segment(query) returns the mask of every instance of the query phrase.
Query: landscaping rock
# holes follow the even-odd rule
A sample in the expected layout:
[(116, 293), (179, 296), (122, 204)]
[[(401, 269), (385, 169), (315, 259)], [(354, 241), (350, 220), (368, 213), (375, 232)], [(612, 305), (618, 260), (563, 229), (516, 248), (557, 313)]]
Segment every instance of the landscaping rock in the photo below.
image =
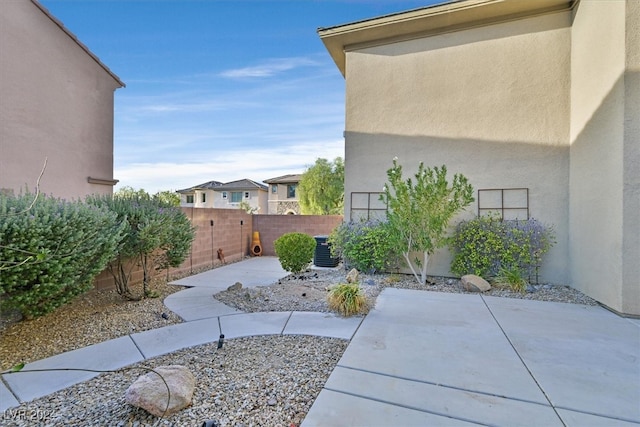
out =
[(485, 280), (481, 277), (476, 275), (466, 275), (461, 277), (461, 282), (462, 286), (465, 291), (474, 292), (483, 292), (491, 290), (491, 285)]
[(236, 282), (236, 283), (232, 285), (227, 288), (228, 291), (237, 291), (241, 289), (242, 289), (243, 286), (241, 282)]
[(354, 269), (350, 270), (346, 277), (347, 284), (348, 283), (358, 283), (359, 279), (359, 273), (357, 269), (353, 268)]
[[(127, 390), (125, 395), (125, 399), (128, 404), (141, 408), (158, 417), (167, 416), (175, 413), (191, 405), (193, 395), (195, 386), (195, 377), (185, 366), (177, 365), (168, 365), (155, 368), (154, 372), (150, 372), (138, 378)], [(168, 397), (167, 386), (169, 387), (170, 393), (170, 399), (168, 409), (167, 404)]]

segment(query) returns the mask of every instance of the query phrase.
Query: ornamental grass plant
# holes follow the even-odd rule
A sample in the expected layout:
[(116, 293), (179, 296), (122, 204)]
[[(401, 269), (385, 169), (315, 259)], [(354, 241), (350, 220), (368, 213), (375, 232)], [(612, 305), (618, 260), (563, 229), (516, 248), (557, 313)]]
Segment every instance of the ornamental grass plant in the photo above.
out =
[(368, 308), (367, 300), (358, 283), (341, 283), (331, 288), (327, 297), (327, 301), (330, 309), (337, 312), (346, 317), (366, 312)]

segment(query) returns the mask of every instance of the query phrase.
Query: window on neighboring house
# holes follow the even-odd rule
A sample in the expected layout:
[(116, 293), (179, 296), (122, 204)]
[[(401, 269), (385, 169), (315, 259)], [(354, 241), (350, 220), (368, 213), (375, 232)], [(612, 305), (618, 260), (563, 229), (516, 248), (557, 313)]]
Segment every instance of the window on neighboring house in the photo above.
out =
[(225, 191), (222, 192), (222, 197), (223, 199), (227, 199), (227, 192)]
[(277, 192), (277, 188), (278, 188), (277, 184), (272, 184), (271, 187), (271, 192), (274, 194), (278, 193)]
[(186, 203), (191, 204), (195, 203), (194, 202), (194, 195), (186, 195)]
[(231, 192), (231, 203), (237, 203), (241, 202), (242, 198), (242, 192)]
[(295, 198), (296, 196), (296, 192), (297, 184), (288, 184), (287, 187), (287, 197), (290, 198)]
[(247, 199), (251, 198), (250, 197), (250, 193), (249, 192), (245, 192), (244, 194), (244, 198)]
[(201, 195), (201, 202), (204, 203), (206, 202), (206, 195), (207, 194), (203, 193)]

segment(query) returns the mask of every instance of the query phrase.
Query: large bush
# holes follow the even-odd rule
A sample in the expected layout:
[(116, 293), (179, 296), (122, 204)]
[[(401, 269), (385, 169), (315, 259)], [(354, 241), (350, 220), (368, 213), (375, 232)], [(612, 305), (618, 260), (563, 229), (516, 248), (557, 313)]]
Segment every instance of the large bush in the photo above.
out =
[(94, 279), (116, 255), (123, 233), (124, 227), (115, 214), (106, 209), (77, 202), (69, 202), (41, 195), (37, 196), (28, 193), (17, 197), (0, 195), (0, 295), (2, 308), (16, 308), (27, 318), (44, 315), (91, 288)]
[[(111, 196), (87, 198), (90, 204), (106, 207), (117, 215), (120, 220), (125, 223), (125, 234), (121, 248), (112, 262), (108, 265), (108, 269), (115, 279), (117, 292), (130, 299), (138, 299), (148, 296), (155, 296), (149, 287), (154, 271), (171, 267), (177, 267), (187, 258), (195, 234), (190, 222), (183, 212), (169, 201), (143, 194), (134, 193)], [(129, 287), (129, 282), (135, 265), (143, 266), (143, 295), (133, 295)]]
[[(447, 178), (447, 166), (429, 168), (420, 161), (417, 172), (410, 178), (404, 179), (402, 167), (394, 157), (392, 168), (387, 170), (388, 183), (384, 185), (384, 191), (380, 199), (388, 206), (387, 220), (391, 229), (396, 252), (400, 253), (416, 279), (422, 285), (426, 284), (429, 259), (437, 249), (447, 245), (449, 239), (448, 234), (449, 223), (456, 214), (461, 211), (473, 201), (473, 188), (464, 175), (456, 173), (450, 183)], [(415, 256), (415, 253), (421, 253), (422, 257)]]
[(393, 249), (391, 235), (391, 230), (387, 223), (379, 220), (362, 220), (345, 222), (333, 230), (328, 239), (333, 256), (342, 256), (345, 265), (369, 273), (388, 271), (397, 267), (399, 260)]
[(312, 261), (316, 246), (316, 240), (312, 237), (306, 234), (297, 232), (293, 232), (282, 235), (274, 241), (274, 248), (283, 269), (292, 273), (298, 273), (304, 271)]
[(451, 271), (459, 275), (474, 274), (485, 277), (497, 277), (504, 271), (519, 272), (530, 280), (537, 279), (537, 273), (544, 255), (555, 242), (553, 229), (544, 225), (535, 219), (523, 220), (502, 220), (498, 218), (486, 216), (462, 222), (458, 225), (451, 245), (454, 255), (451, 267)]

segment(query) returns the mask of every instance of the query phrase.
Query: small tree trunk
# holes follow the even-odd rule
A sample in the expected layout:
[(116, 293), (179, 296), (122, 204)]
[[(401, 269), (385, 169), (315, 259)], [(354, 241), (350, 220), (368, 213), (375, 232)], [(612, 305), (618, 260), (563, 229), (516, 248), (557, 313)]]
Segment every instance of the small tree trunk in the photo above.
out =
[(144, 256), (141, 256), (141, 260), (143, 269), (143, 291), (142, 298), (145, 298), (148, 294), (148, 290), (149, 278), (150, 274), (148, 270), (149, 270), (149, 266), (148, 259), (146, 255), (142, 255)]
[(116, 291), (126, 299), (134, 301), (141, 300), (137, 297), (134, 297), (129, 288), (128, 285), (131, 274), (132, 266), (127, 273), (125, 269), (124, 264), (121, 259), (117, 259), (115, 266), (112, 264), (108, 265), (108, 270), (114, 279), (114, 282), (116, 286)]
[(409, 252), (403, 252), (403, 257), (404, 257), (407, 264), (411, 270), (415, 278), (418, 283), (421, 283), (420, 277), (414, 267), (409, 256)]
[(429, 254), (427, 251), (423, 252), (423, 262), (421, 274), (421, 285), (425, 285), (427, 281), (427, 266), (429, 258)]

